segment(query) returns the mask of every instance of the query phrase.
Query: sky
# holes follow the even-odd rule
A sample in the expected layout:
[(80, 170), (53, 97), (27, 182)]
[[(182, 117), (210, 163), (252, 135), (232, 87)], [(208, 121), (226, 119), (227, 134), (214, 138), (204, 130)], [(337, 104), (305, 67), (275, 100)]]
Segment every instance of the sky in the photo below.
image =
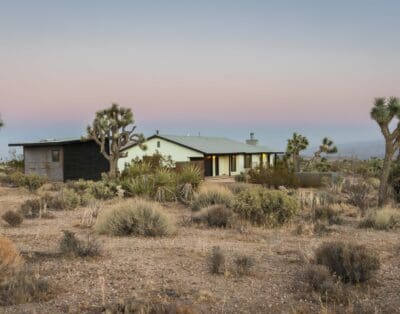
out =
[(84, 1), (0, 0), (0, 114), (6, 125), (0, 132), (0, 156), (7, 156), (9, 142), (79, 136), (85, 134), (86, 125), (91, 122), (96, 111), (116, 102), (133, 110), (138, 131), (150, 136), (157, 129), (166, 134), (194, 134), (222, 136), (243, 140), (253, 131), (261, 143), (282, 150), (293, 131), (304, 133), (314, 146), (326, 135), (338, 143), (380, 139), (379, 129), (369, 116), (374, 97), (400, 96), (400, 48), (399, 31), (400, 1), (336, 0), (299, 0), (261, 1), (251, 0), (121, 1), (90, 0)]

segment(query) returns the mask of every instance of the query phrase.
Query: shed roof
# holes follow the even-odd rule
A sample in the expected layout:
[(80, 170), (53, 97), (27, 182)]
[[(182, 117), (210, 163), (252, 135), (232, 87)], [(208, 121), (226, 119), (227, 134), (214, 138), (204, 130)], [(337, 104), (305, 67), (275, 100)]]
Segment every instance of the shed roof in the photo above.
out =
[(45, 139), (38, 141), (23, 142), (15, 143), (10, 143), (7, 145), (11, 147), (14, 146), (25, 146), (30, 147), (37, 146), (55, 146), (64, 145), (83, 142), (92, 141), (91, 139), (79, 138), (68, 138), (64, 139)]
[[(156, 134), (146, 139), (159, 138), (202, 153), (207, 154), (223, 154), (246, 153), (273, 153), (271, 152), (281, 153), (266, 146), (255, 145), (251, 145), (237, 141), (222, 137), (189, 136), (167, 135), (158, 135)], [(135, 146), (135, 144), (128, 145), (122, 150), (127, 149), (131, 147)]]

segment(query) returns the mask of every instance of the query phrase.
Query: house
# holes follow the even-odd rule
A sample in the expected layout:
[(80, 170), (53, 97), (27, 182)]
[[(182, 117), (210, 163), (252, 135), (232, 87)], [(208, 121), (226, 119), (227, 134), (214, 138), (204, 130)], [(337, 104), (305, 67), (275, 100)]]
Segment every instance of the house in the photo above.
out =
[(257, 166), (261, 164), (267, 167), (274, 166), (278, 154), (284, 154), (281, 152), (275, 151), (267, 147), (257, 145), (258, 141), (254, 137), (254, 133), (250, 133), (250, 138), (244, 143), (221, 137), (189, 136), (161, 135), (157, 132), (145, 140), (146, 150), (142, 150), (139, 146), (134, 144), (128, 145), (122, 149), (128, 155), (124, 158), (120, 158), (118, 166), (120, 171), (124, 169), (126, 164), (137, 158), (141, 159), (145, 156), (150, 156), (157, 152), (163, 155), (170, 156), (174, 162), (199, 162), (204, 166), (204, 176), (233, 176)]
[(53, 139), (49, 140), (42, 140), (38, 142), (12, 143), (8, 146), (22, 146), (23, 148), (25, 174), (35, 173), (46, 177), (53, 181), (62, 181), (82, 179), (93, 180), (101, 179), (101, 173), (109, 171), (109, 164), (105, 157), (101, 154), (99, 145), (92, 140), (78, 139), (58, 140)]

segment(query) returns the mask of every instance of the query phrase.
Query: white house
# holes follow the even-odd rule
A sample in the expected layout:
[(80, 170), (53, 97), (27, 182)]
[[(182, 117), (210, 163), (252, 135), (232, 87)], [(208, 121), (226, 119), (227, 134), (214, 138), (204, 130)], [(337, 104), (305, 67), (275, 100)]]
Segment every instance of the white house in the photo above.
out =
[(145, 144), (147, 149), (143, 150), (137, 145), (128, 145), (121, 150), (127, 153), (127, 157), (120, 159), (118, 165), (121, 172), (127, 163), (138, 157), (140, 160), (144, 156), (150, 156), (157, 152), (166, 156), (170, 156), (174, 162), (182, 162), (199, 161), (204, 162), (204, 166), (205, 176), (230, 176), (238, 174), (261, 164), (268, 167), (275, 165), (276, 156), (282, 152), (273, 151), (267, 147), (258, 145), (253, 133), (250, 134), (250, 139), (244, 143), (225, 138), (217, 137), (190, 136), (162, 135), (158, 133), (146, 139)]

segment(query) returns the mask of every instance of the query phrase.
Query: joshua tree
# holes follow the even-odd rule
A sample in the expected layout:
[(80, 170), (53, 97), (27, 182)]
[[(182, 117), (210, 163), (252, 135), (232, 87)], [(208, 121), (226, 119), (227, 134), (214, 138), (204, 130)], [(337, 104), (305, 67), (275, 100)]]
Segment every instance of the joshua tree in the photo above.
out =
[[(87, 127), (88, 137), (96, 141), (97, 144), (100, 145), (101, 152), (108, 161), (110, 165), (110, 169), (109, 173), (111, 177), (116, 177), (118, 174), (118, 160), (122, 157), (126, 157), (126, 153), (120, 152), (121, 148), (129, 142), (138, 144), (143, 147), (144, 136), (141, 134), (134, 133), (135, 129), (133, 114), (131, 109), (121, 107), (117, 104), (113, 103), (111, 107), (97, 112), (92, 125)], [(129, 130), (127, 129), (131, 124), (132, 126)]]
[(287, 156), (291, 156), (292, 157), (294, 170), (296, 172), (300, 171), (300, 151), (306, 149), (309, 143), (307, 138), (306, 137), (301, 135), (302, 134), (293, 133), (292, 139), (288, 139), (287, 144), (286, 152)]
[(395, 119), (399, 120), (400, 116), (400, 103), (398, 99), (394, 97), (390, 97), (389, 99), (381, 98), (376, 98), (370, 114), (372, 119), (376, 121), (379, 126), (385, 141), (385, 156), (380, 180), (379, 195), (378, 202), (379, 206), (383, 206), (387, 201), (388, 180), (391, 166), (395, 153), (400, 149), (400, 121), (397, 122), (397, 125), (392, 132), (389, 127), (394, 118)]
[(319, 147), (319, 148), (315, 153), (314, 151), (314, 155), (310, 160), (307, 165), (307, 168), (309, 168), (314, 160), (318, 160), (321, 159), (321, 155), (324, 154), (333, 154), (338, 152), (338, 151), (337, 147), (332, 144), (334, 144), (332, 140), (331, 141), (328, 137), (324, 137), (322, 141), (322, 143)]

